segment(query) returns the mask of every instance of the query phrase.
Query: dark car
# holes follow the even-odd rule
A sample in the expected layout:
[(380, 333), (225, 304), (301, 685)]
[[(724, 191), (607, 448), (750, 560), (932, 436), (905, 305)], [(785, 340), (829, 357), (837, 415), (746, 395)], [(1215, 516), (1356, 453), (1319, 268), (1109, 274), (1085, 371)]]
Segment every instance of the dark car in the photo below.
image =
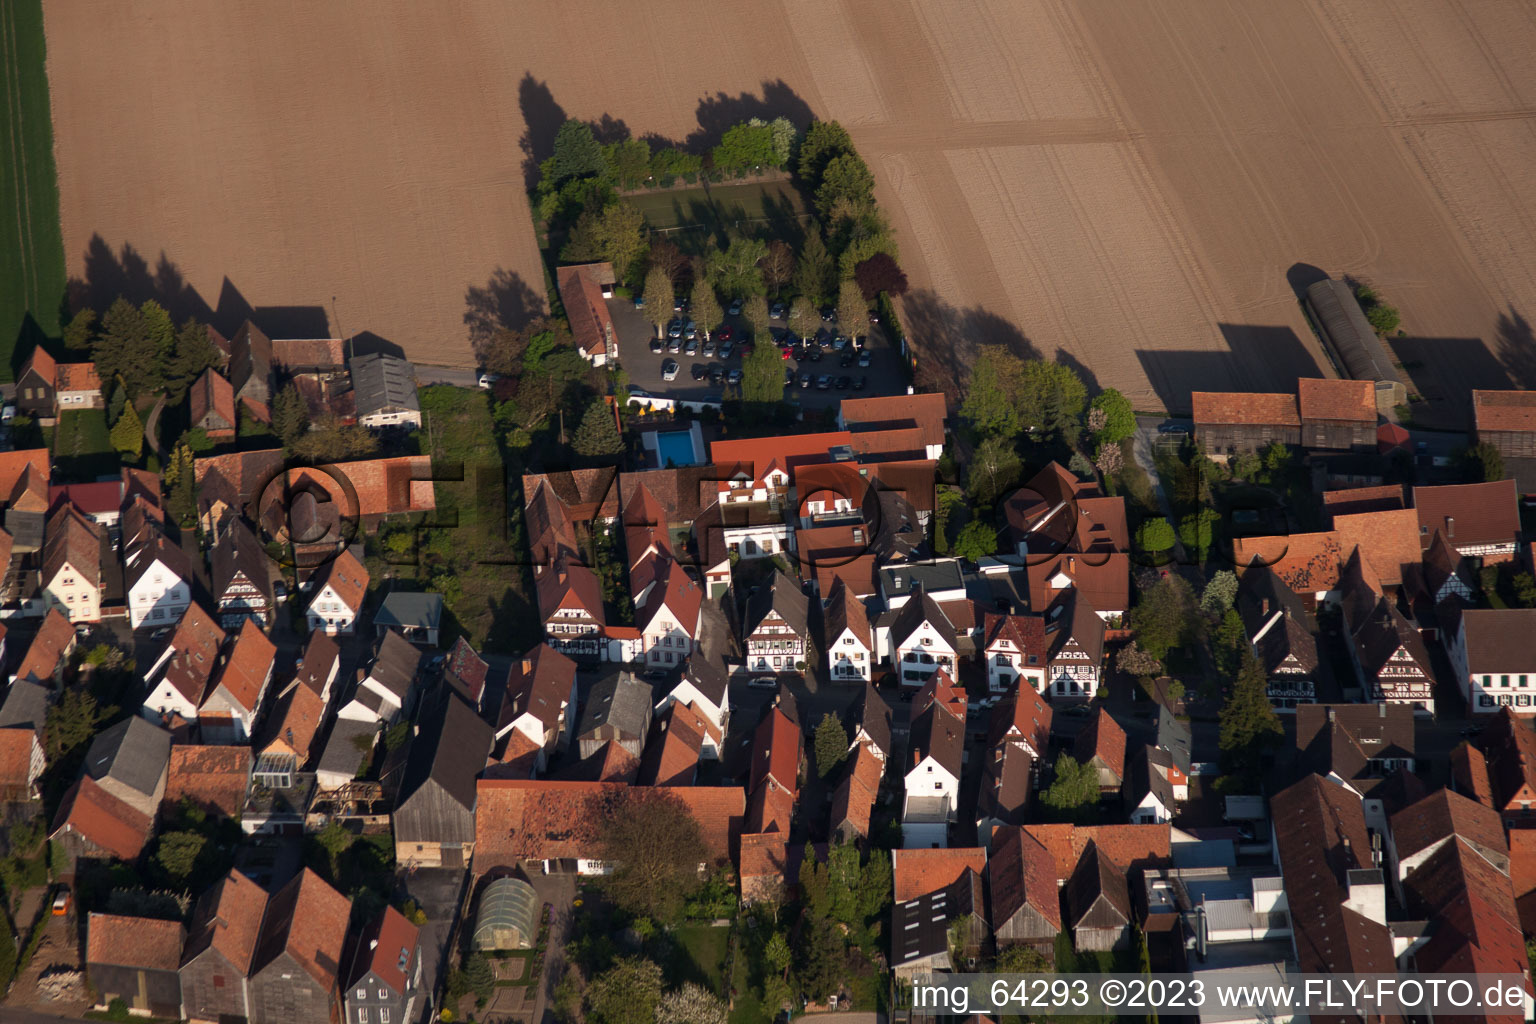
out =
[(834, 383), (835, 390), (847, 390), (851, 384), (851, 378), (845, 374), (837, 377)]
[(660, 354), (663, 350), (665, 346), (662, 338), (653, 338), (650, 343), (650, 351), (654, 354)]
[(782, 319), (785, 317), (787, 310), (786, 304), (782, 302), (777, 302), (771, 308), (770, 313), (770, 317), (774, 319)]
[(683, 322), (677, 318), (668, 323), (667, 332), (668, 339), (681, 339), (683, 335)]
[(793, 385), (796, 378), (796, 374), (794, 370), (790, 368), (785, 368), (785, 386), (788, 387)]
[(798, 374), (798, 379), (799, 385), (802, 389), (806, 389), (810, 387), (812, 383), (812, 376), (808, 373), (802, 372)]
[(712, 365), (709, 370), (710, 382), (718, 386), (725, 380), (726, 374), (725, 370), (722, 366), (716, 365)]
[(667, 348), (670, 353), (676, 354), (680, 352), (683, 343), (680, 337), (674, 337), (669, 339)]
[(744, 358), (750, 355), (754, 349), (754, 343), (749, 339), (744, 339), (736, 344), (736, 353)]
[(871, 364), (871, 358), (870, 353), (866, 350), (859, 353), (857, 362), (860, 368), (868, 368)]
[(805, 358), (811, 362), (819, 362), (823, 357), (823, 350), (819, 347), (807, 347)]
[(1158, 432), (1164, 434), (1189, 434), (1189, 429), (1182, 425), (1174, 423), (1165, 423), (1158, 426)]
[(865, 389), (866, 385), (866, 379), (862, 374), (854, 378), (852, 386), (852, 389), (856, 391), (861, 391)]
[(739, 385), (743, 378), (743, 370), (732, 368), (727, 375), (728, 382), (733, 385)]
[(797, 345), (790, 348), (790, 357), (797, 361), (803, 361), (806, 356), (806, 349), (802, 346)]
[(816, 381), (816, 386), (818, 390), (827, 390), (831, 388), (832, 384), (832, 376), (824, 374), (818, 377)]
[(826, 306), (821, 309), (821, 317), (824, 322), (833, 322), (836, 318), (836, 311), (834, 307), (830, 306)]
[(790, 332), (785, 328), (771, 326), (769, 329), (770, 336), (772, 340), (778, 343), (784, 343), (788, 337)]
[(673, 308), (674, 312), (682, 312), (686, 306), (686, 300), (680, 297), (675, 299)]
[(739, 316), (743, 308), (743, 300), (739, 298), (735, 298), (730, 304), (727, 311), (730, 316)]
[(691, 369), (691, 373), (693, 381), (703, 381), (707, 375), (707, 368), (702, 364), (694, 363)]
[(636, 295), (633, 300), (634, 304), (634, 309), (638, 311), (644, 309), (644, 298), (640, 295)]
[(845, 351), (839, 361), (840, 368), (848, 368), (853, 366), (856, 360), (854, 354), (849, 351)]

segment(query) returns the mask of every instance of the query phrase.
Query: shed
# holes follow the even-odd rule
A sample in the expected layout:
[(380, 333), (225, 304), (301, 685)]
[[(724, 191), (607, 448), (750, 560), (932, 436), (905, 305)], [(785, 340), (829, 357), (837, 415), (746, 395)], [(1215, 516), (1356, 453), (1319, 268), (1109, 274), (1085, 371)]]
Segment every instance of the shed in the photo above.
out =
[(481, 894), (471, 945), (476, 950), (503, 950), (531, 948), (538, 933), (540, 901), (534, 888), (524, 878), (505, 876), (490, 881)]
[(386, 595), (374, 618), (376, 636), (382, 639), (391, 627), (398, 630), (404, 638), (416, 644), (437, 647), (444, 603), (442, 594), (410, 591), (396, 591)]
[(1129, 893), (1126, 869), (1115, 863), (1090, 840), (1067, 885), (1066, 894), (1075, 949), (1105, 951), (1126, 948), (1131, 943), (1133, 911)]
[(1326, 278), (1309, 286), (1306, 292), (1307, 309), (1345, 372), (1353, 379), (1374, 382), (1377, 411), (1390, 414), (1396, 406), (1406, 402), (1406, 389), (1390, 354), (1365, 317), (1357, 299), (1346, 282)]

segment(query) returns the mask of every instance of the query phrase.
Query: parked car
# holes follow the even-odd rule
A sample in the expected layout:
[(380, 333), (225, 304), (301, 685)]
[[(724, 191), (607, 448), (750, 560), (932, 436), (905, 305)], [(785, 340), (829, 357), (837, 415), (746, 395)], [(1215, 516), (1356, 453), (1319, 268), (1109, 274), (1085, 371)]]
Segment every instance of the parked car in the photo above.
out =
[(60, 884), (56, 890), (52, 903), (51, 912), (54, 917), (62, 917), (68, 914), (72, 901), (71, 891), (68, 885)]
[(699, 355), (699, 343), (696, 337), (689, 337), (684, 346), (684, 354), (691, 356)]
[(636, 295), (633, 300), (635, 311), (643, 310), (644, 306), (644, 301), (642, 295)]
[(669, 358), (663, 363), (662, 370), (662, 376), (664, 381), (672, 381), (676, 379), (679, 369), (679, 363), (673, 359)]
[(720, 343), (718, 349), (718, 354), (720, 358), (725, 359), (731, 357), (736, 347), (734, 343), (727, 339)]
[(743, 371), (738, 368), (732, 368), (727, 375), (727, 382), (733, 385), (739, 385), (743, 378)]
[(692, 379), (697, 382), (705, 379), (707, 375), (707, 369), (703, 364), (695, 363), (691, 369)]
[(715, 333), (715, 338), (722, 342), (728, 341), (734, 338), (734, 329), (732, 325), (728, 324), (723, 324)]
[(736, 344), (736, 353), (744, 358), (750, 355), (754, 349), (754, 343), (749, 339), (744, 339)]
[(851, 378), (845, 374), (837, 377), (834, 383), (834, 388), (838, 390), (845, 390), (849, 388), (851, 384)]
[(709, 370), (709, 375), (711, 383), (717, 386), (723, 384), (726, 374), (724, 367), (717, 365), (712, 365)]
[(674, 312), (681, 312), (685, 309), (686, 303), (685, 298), (679, 297), (675, 297), (673, 308)]
[(697, 337), (697, 327), (696, 322), (690, 319), (684, 326), (684, 336), (689, 339), (693, 339)]
[(808, 389), (812, 383), (812, 378), (810, 374), (806, 372), (800, 372), (798, 375), (799, 386), (803, 389)]
[(744, 301), (740, 298), (734, 298), (727, 309), (728, 315), (735, 316), (739, 316), (742, 312)]
[(665, 346), (663, 339), (658, 337), (651, 340), (650, 345), (650, 351), (654, 354), (661, 354)]
[(845, 351), (839, 361), (840, 368), (848, 368), (853, 366), (856, 360), (854, 354), (850, 351)]
[(819, 362), (823, 357), (822, 348), (813, 346), (806, 349), (805, 358), (811, 362)]
[(674, 337), (669, 339), (667, 348), (670, 353), (676, 354), (681, 351), (682, 341), (680, 337)]
[[(479, 388), (489, 390), (497, 381), (501, 379), (501, 375), (487, 372), (480, 374), (477, 382)], [(0, 422), (9, 423), (14, 418), (15, 410), (15, 405), (6, 405), (5, 408), (9, 414), (0, 419)]]
[(871, 357), (869, 351), (865, 350), (860, 352), (857, 361), (860, 368), (869, 368), (871, 364)]
[(821, 309), (821, 317), (824, 322), (834, 322), (836, 317), (836, 311), (834, 307), (830, 306), (826, 306)]
[(831, 388), (832, 384), (832, 376), (824, 374), (818, 377), (816, 383), (817, 390), (827, 390)]
[(865, 389), (866, 385), (866, 376), (860, 375), (854, 378), (852, 386), (852, 389), (856, 391), (861, 391)]
[(785, 368), (785, 386), (788, 387), (792, 386), (795, 382), (796, 375), (794, 370), (790, 368)]
[(706, 339), (702, 345), (701, 354), (706, 357), (712, 357), (716, 355), (717, 351), (717, 342), (713, 339)]
[(683, 334), (683, 322), (678, 319), (674, 319), (668, 323), (667, 333), (668, 339), (680, 339)]
[(849, 344), (849, 337), (839, 334), (833, 337), (832, 343), (832, 347), (837, 350), (842, 350)]
[(773, 319), (784, 319), (787, 312), (787, 307), (785, 303), (781, 302), (775, 302), (770, 310), (770, 317)]

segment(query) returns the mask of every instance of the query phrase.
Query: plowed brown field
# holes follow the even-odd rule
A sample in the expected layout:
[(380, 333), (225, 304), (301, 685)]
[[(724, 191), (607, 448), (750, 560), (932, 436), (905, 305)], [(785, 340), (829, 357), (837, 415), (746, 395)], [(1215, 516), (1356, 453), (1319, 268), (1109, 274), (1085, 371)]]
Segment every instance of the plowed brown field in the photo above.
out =
[(356, 0), (205, 3), (194, 0), (53, 0), (46, 7), (64, 233), (73, 273), (101, 286), (123, 270), (89, 243), (130, 244), (154, 267), (162, 253), (206, 304), (275, 306), (322, 307), (344, 333), (375, 332), (422, 362), (467, 364), (466, 293), (502, 269), (521, 281), (492, 298), (512, 315), (542, 298), (544, 286), (522, 186), (526, 118), (545, 139), (560, 116), (621, 119), (638, 132), (684, 138), (706, 121), (777, 111), (841, 119), (874, 168), (915, 288), (905, 315), (929, 369), (954, 382), (977, 341), (995, 339), (1073, 363), (1147, 407), (1187, 408), (1190, 388), (1286, 389), (1298, 373), (1329, 372), (1293, 291), (1320, 271), (1365, 279), (1402, 310), (1406, 337), (1392, 341), (1418, 391), (1456, 419), (1470, 385), (1536, 384), (1536, 90), (1536, 7), (1493, 0), (650, 0), (644, 3)]

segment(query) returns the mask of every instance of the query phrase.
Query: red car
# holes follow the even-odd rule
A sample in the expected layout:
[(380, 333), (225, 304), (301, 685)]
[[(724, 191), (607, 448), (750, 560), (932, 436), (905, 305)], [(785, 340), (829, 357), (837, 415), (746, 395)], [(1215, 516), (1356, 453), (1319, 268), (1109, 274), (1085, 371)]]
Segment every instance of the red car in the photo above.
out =
[(715, 339), (719, 341), (728, 341), (733, 339), (734, 335), (734, 330), (731, 325), (725, 324), (718, 329), (714, 334)]

